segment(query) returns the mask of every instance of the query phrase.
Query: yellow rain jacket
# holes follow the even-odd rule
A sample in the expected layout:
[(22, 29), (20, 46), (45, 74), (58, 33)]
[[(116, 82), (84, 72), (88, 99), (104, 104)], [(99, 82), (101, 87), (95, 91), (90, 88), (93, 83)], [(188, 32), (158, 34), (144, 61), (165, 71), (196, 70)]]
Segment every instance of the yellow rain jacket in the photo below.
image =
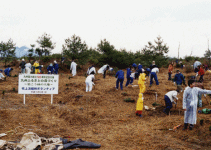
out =
[(147, 75), (145, 73), (141, 73), (139, 77), (138, 85), (139, 85), (140, 90), (139, 97), (137, 101), (136, 109), (136, 113), (140, 114), (138, 115), (142, 114), (143, 106), (143, 93), (145, 92), (146, 88), (145, 84), (144, 84), (146, 80), (145, 76)]
[(40, 66), (39, 63), (36, 63), (36, 62), (32, 65), (35, 67), (35, 74), (41, 73), (40, 72), (40, 71), (41, 70), (37, 69), (36, 68)]

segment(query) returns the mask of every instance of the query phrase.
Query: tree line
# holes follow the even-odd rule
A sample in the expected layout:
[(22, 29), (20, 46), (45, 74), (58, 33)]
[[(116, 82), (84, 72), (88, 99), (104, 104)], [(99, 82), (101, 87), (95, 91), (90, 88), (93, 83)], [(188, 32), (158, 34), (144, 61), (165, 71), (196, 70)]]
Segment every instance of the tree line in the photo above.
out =
[[(110, 42), (105, 39), (100, 41), (96, 48), (89, 48), (84, 40), (83, 42), (79, 36), (74, 35), (64, 40), (64, 44), (62, 46), (62, 50), (60, 55), (58, 55), (58, 58), (65, 57), (66, 59), (65, 64), (69, 65), (73, 59), (81, 66), (85, 65), (88, 61), (92, 64), (101, 66), (104, 64), (108, 64), (120, 68), (125, 68), (134, 63), (139, 64), (139, 63), (146, 67), (150, 65), (153, 59), (159, 67), (166, 67), (170, 61), (176, 60), (178, 58), (170, 58), (166, 55), (169, 51), (169, 47), (164, 43), (163, 39), (159, 36), (154, 40), (154, 43), (149, 41), (144, 47), (143, 49), (135, 52), (128, 51), (124, 49), (117, 50)], [(39, 46), (35, 49), (35, 44), (31, 44), (31, 47), (28, 51), (28, 56), (24, 56), (30, 59), (35, 57), (34, 54), (35, 54), (39, 57), (36, 59), (42, 59), (49, 60), (52, 55), (51, 52), (55, 47), (56, 43), (52, 42), (52, 38), (49, 34), (45, 33), (42, 36), (38, 37), (37, 42)], [(10, 59), (15, 58), (15, 44), (11, 38), (6, 42), (1, 41), (0, 46), (0, 56), (4, 59), (5, 65)], [(210, 66), (211, 53), (209, 48), (204, 55), (208, 61)], [(186, 56), (184, 60), (187, 60), (195, 57), (190, 56)]]

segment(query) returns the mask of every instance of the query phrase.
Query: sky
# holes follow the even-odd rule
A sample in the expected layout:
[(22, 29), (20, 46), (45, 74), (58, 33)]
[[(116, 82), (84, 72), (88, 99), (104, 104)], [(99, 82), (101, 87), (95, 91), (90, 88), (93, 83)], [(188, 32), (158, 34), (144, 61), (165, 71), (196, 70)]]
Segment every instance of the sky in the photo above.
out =
[(169, 48), (168, 56), (173, 57), (178, 57), (178, 48), (179, 50), (179, 57), (183, 58), (186, 56), (194, 56), (203, 57), (211, 40), (211, 0), (179, 0), (175, 1), (165, 0), (102, 0), (38, 0), (34, 1), (24, 0), (8, 0), (6, 1), (2, 1), (0, 7), (0, 41), (6, 42), (11, 38), (17, 47), (26, 46), (30, 48), (30, 44), (34, 44), (38, 47), (37, 39), (45, 33), (50, 34), (52, 38), (52, 42), (56, 43), (56, 46), (52, 53), (61, 53), (63, 44), (65, 43), (65, 39), (70, 38), (74, 35), (79, 36), (83, 42), (85, 42), (89, 47), (96, 48), (100, 41), (105, 39), (118, 50), (125, 49), (132, 52), (141, 51), (150, 40), (154, 45), (154, 41), (159, 35), (163, 40), (163, 41)]

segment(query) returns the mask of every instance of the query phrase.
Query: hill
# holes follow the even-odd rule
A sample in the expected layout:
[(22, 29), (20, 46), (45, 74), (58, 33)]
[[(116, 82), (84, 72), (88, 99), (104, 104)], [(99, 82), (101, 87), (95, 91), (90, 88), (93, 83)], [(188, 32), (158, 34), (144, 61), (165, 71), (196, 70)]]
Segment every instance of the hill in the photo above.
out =
[[(176, 107), (174, 105), (169, 116), (166, 115), (162, 112), (165, 106), (164, 97), (165, 93), (176, 88), (172, 82), (168, 80), (167, 68), (161, 68), (158, 77), (160, 85), (156, 86), (154, 82), (153, 87), (149, 87), (149, 80), (147, 76), (146, 91), (144, 95), (144, 105), (148, 106), (152, 108), (152, 104), (156, 102), (159, 105), (150, 110), (144, 110), (142, 119), (135, 114), (136, 103), (128, 103), (123, 100), (128, 98), (137, 101), (139, 92), (139, 88), (130, 86), (128, 88), (124, 87), (123, 91), (115, 89), (116, 78), (112, 75), (107, 75), (104, 80), (101, 74), (96, 75), (96, 82), (92, 92), (88, 93), (85, 92), (85, 77), (82, 71), (72, 78), (70, 73), (61, 72), (59, 76), (59, 94), (53, 96), (54, 100), (52, 106), (50, 103), (51, 95), (26, 95), (26, 104), (23, 106), (23, 95), (17, 94), (18, 84), (18, 77), (13, 77), (7, 78), (6, 81), (0, 81), (0, 92), (6, 91), (1, 99), (0, 112), (0, 133), (8, 134), (0, 139), (12, 141), (20, 141), (23, 134), (31, 131), (36, 133), (42, 137), (52, 137), (57, 135), (70, 140), (74, 140), (80, 138), (84, 140), (94, 142), (102, 145), (101, 150), (118, 149), (124, 150), (135, 149), (164, 149), (168, 150), (173, 149), (210, 149), (211, 143), (211, 133), (209, 129), (211, 122), (210, 114), (197, 114), (197, 124), (192, 131), (182, 131), (184, 120), (184, 113), (182, 110), (182, 92), (179, 96), (179, 101)], [(204, 85), (205, 89), (210, 89), (210, 75), (206, 74), (204, 78), (205, 80)], [(203, 103), (203, 107), (198, 109), (208, 108), (211, 109), (211, 107), (206, 101), (210, 101), (210, 97), (202, 97)], [(13, 71), (12, 75), (18, 74), (20, 70), (17, 66)], [(171, 130), (178, 125), (183, 125), (175, 131)], [(201, 127), (199, 121), (204, 118), (204, 123)], [(193, 75), (194, 73), (187, 74), (182, 71), (186, 77)], [(134, 85), (137, 85), (138, 80), (134, 80)], [(155, 92), (157, 94), (157, 100)], [(124, 84), (126, 83), (126, 78)]]

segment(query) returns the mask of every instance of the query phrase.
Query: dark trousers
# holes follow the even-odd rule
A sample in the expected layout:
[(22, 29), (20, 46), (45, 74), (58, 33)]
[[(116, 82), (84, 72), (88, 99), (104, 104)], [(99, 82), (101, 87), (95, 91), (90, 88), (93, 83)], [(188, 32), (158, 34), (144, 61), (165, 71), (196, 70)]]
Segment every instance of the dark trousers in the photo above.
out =
[(103, 78), (107, 77), (106, 76), (106, 69), (103, 73)]
[(156, 85), (160, 85), (159, 84), (156, 73), (155, 72), (151, 72), (150, 79), (150, 85), (152, 85), (153, 81), (153, 77), (156, 82)]
[(166, 108), (165, 107), (164, 112), (166, 112), (166, 114), (169, 114), (169, 112), (172, 107), (172, 103), (167, 95), (164, 96), (164, 97)]
[(133, 79), (134, 78), (130, 77), (126, 79), (128, 80), (127, 81), (125, 86), (129, 86), (128, 85), (133, 83)]
[(171, 73), (168, 73), (169, 77), (168, 80), (171, 80)]
[(116, 89), (120, 88), (119, 87), (119, 83), (120, 85), (121, 90), (123, 90), (123, 83), (124, 79), (118, 79), (117, 77), (116, 85)]
[(203, 76), (205, 75), (201, 75), (199, 79), (199, 82), (203, 82)]

